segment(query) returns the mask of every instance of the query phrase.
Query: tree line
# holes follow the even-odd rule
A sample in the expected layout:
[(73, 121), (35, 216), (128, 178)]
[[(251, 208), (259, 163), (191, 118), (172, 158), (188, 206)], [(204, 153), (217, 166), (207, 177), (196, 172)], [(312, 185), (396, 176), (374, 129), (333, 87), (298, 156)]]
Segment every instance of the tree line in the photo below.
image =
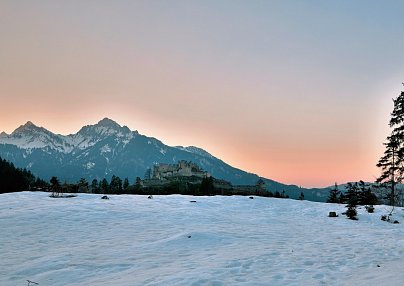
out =
[(346, 204), (347, 210), (344, 214), (349, 218), (355, 220), (357, 219), (357, 205), (364, 205), (369, 212), (373, 212), (374, 208), (373, 206), (379, 203), (379, 199), (374, 192), (371, 185), (367, 184), (362, 180), (358, 182), (349, 182), (345, 187), (345, 192), (340, 191), (337, 184), (335, 184), (334, 188), (329, 191), (329, 196), (326, 203), (335, 203)]
[(283, 198), (290, 198), (285, 193), (276, 191), (275, 193), (262, 189), (250, 190), (244, 190), (229, 188), (224, 188), (214, 182), (217, 180), (212, 176), (203, 178), (193, 177), (182, 177), (174, 178), (163, 184), (144, 184), (140, 177), (136, 177), (133, 184), (130, 184), (128, 178), (122, 179), (118, 176), (113, 175), (110, 181), (104, 178), (103, 180), (93, 179), (90, 184), (85, 178), (81, 178), (77, 183), (63, 183), (62, 185), (57, 177), (51, 177), (49, 190), (58, 193), (88, 193), (116, 195), (122, 194), (145, 195), (166, 195), (175, 194), (201, 196), (224, 195), (238, 195), (251, 196), (251, 195), (268, 197)]
[(27, 191), (39, 188), (47, 187), (48, 183), (41, 179), (35, 176), (28, 170), (14, 167), (14, 164), (5, 160), (0, 157), (0, 193)]
[(77, 183), (66, 183), (68, 182), (61, 183), (57, 177), (53, 176), (50, 180), (50, 185), (49, 187), (52, 192), (71, 193), (84, 193), (107, 194), (130, 194), (135, 187), (139, 188), (141, 180), (137, 177), (134, 185), (130, 185), (128, 177), (123, 180), (120, 177), (113, 175), (109, 181), (105, 178), (101, 180), (93, 179), (90, 184), (85, 178), (81, 178)]
[(374, 191), (370, 185), (361, 180), (362, 181), (356, 182), (349, 182), (345, 187), (345, 192), (340, 191), (337, 184), (329, 191), (329, 195), (326, 203), (339, 203), (343, 204), (353, 200), (359, 205), (374, 205), (379, 203), (379, 200)]
[(174, 179), (164, 184), (148, 185), (144, 185), (140, 177), (136, 177), (131, 185), (128, 178), (121, 179), (119, 176), (113, 175), (109, 181), (105, 178), (99, 180), (94, 178), (90, 183), (84, 178), (79, 179), (76, 183), (61, 182), (55, 175), (48, 182), (33, 175), (30, 171), (23, 168), (16, 168), (13, 163), (7, 161), (0, 158), (0, 193), (27, 191), (50, 191), (54, 193), (84, 193), (107, 194), (127, 194), (150, 195), (162, 195), (177, 194), (203, 196), (204, 195), (251, 195), (281, 198), (289, 198), (284, 192), (277, 192), (273, 193), (269, 191), (261, 189), (252, 190), (244, 190), (220, 187), (220, 185), (214, 183), (216, 179), (212, 177), (198, 178), (197, 177), (191, 178), (182, 178)]

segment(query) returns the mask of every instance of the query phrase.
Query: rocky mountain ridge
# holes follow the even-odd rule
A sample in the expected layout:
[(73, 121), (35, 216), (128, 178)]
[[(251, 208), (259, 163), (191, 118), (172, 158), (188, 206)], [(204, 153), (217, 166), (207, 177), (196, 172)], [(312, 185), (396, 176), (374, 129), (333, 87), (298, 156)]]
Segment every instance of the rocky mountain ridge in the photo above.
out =
[[(231, 166), (203, 149), (193, 146), (167, 146), (158, 139), (141, 135), (136, 131), (132, 131), (126, 126), (122, 126), (110, 119), (104, 118), (96, 124), (82, 127), (77, 133), (68, 135), (61, 135), (53, 133), (42, 127), (38, 127), (30, 121), (19, 127), (9, 135), (3, 132), (0, 136), (0, 157), (14, 163), (17, 167), (29, 169), (36, 175), (46, 180), (55, 175), (63, 181), (74, 182), (83, 177), (88, 180), (105, 178), (110, 179), (114, 174), (122, 178), (128, 177), (132, 183), (137, 176), (143, 178), (146, 170), (156, 164), (163, 163), (176, 163), (180, 160), (192, 161), (216, 178), (226, 180), (235, 185), (248, 185), (255, 184), (260, 177), (255, 174), (249, 173)], [(284, 191), (292, 197), (298, 197), (303, 190), (313, 200), (324, 200), (324, 193), (320, 190), (305, 190), (293, 185), (282, 184), (269, 179), (265, 179), (268, 191)]]

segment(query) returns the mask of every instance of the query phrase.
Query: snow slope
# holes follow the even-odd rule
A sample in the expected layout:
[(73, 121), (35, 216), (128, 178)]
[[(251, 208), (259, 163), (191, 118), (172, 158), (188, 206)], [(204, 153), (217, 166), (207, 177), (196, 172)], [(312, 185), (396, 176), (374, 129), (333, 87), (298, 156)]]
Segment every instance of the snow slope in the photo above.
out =
[(100, 195), (82, 194), (75, 198), (63, 199), (50, 199), (47, 193), (23, 193), (0, 194), (0, 285), (6, 286), (27, 285), (26, 279), (37, 282), (41, 286), (80, 285), (282, 285), (402, 285), (404, 278), (404, 210), (398, 207), (395, 217), (403, 223), (396, 225), (380, 221), (380, 215), (386, 213), (387, 206), (377, 206), (375, 214), (367, 214), (360, 208), (359, 221), (351, 221), (342, 216), (335, 218), (327, 218), (328, 211), (342, 212), (344, 207), (339, 205), (282, 199), (256, 197), (252, 200), (247, 197), (222, 197), (156, 196), (151, 200), (144, 196), (112, 196), (108, 201), (100, 199)]

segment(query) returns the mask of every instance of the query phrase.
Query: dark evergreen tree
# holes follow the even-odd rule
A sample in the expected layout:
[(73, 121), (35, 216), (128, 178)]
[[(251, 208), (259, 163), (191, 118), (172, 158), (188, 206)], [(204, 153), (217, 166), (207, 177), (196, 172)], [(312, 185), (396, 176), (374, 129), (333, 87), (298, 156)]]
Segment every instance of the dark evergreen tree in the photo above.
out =
[(122, 180), (117, 176), (113, 175), (111, 179), (110, 185), (110, 189), (111, 193), (116, 194), (121, 194), (123, 190), (122, 187)]
[(128, 191), (129, 186), (129, 182), (128, 178), (125, 178), (123, 184), (123, 191), (126, 192)]
[(346, 198), (344, 193), (342, 192), (340, 192), (339, 196), (338, 200), (339, 198), (339, 203), (342, 204), (346, 202)]
[(381, 168), (382, 172), (380, 176), (376, 181), (389, 189), (388, 200), (389, 198), (389, 204), (393, 206), (396, 204), (396, 188), (397, 184), (402, 182), (404, 170), (404, 92), (403, 92), (395, 99), (393, 99), (394, 106), (389, 123), (390, 128), (392, 128), (391, 135), (387, 137), (387, 140), (384, 144), (386, 148), (383, 156), (379, 160), (377, 167)]
[(327, 203), (341, 203), (341, 198), (340, 200), (341, 193), (338, 189), (338, 186), (336, 182), (334, 188), (329, 191), (329, 196), (327, 200)]
[(209, 176), (211, 177), (204, 177), (202, 180), (199, 191), (198, 195), (212, 195), (214, 194), (214, 190), (213, 177)]
[(361, 180), (358, 185), (358, 204), (361, 205), (368, 205), (370, 206), (378, 203), (378, 200), (376, 195), (374, 194), (369, 186)]
[(89, 185), (86, 179), (85, 178), (81, 178), (77, 184), (78, 190), (78, 192), (83, 193), (87, 193), (89, 190)]
[(104, 178), (101, 182), (101, 184), (100, 188), (101, 192), (105, 194), (109, 193), (109, 185), (108, 181)]
[(355, 183), (348, 183), (346, 187), (346, 194), (345, 194), (347, 201), (347, 206), (346, 216), (351, 219), (353, 220), (357, 220), (357, 212), (356, 210), (358, 198), (358, 193), (359, 187), (358, 189), (358, 185), (355, 181)]
[(100, 193), (100, 189), (98, 180), (96, 178), (92, 180), (91, 185), (91, 192), (94, 193)]
[(135, 189), (138, 190), (140, 189), (142, 185), (142, 181), (140, 177), (136, 177), (135, 180)]

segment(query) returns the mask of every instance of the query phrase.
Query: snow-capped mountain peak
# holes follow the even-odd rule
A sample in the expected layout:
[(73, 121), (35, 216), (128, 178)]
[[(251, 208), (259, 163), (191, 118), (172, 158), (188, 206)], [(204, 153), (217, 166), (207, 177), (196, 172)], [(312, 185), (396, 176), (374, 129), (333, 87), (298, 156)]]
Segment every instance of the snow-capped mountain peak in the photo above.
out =
[(95, 126), (100, 126), (109, 128), (114, 129), (118, 129), (122, 128), (119, 124), (112, 120), (106, 117), (104, 118), (98, 122)]
[(129, 128), (125, 126), (120, 126), (119, 124), (112, 120), (107, 118), (104, 118), (96, 124), (94, 125), (88, 125), (83, 127), (77, 134), (79, 134), (84, 137), (96, 137), (100, 136), (104, 137), (116, 134), (119, 136), (121, 136), (131, 132)]
[(123, 127), (114, 121), (108, 118), (104, 118), (95, 125), (89, 125), (82, 127), (78, 133), (72, 135), (66, 136), (69, 143), (82, 150), (92, 146), (101, 141), (112, 136), (118, 141), (126, 145), (138, 132), (132, 132), (128, 127), (124, 126)]
[(11, 133), (11, 136), (22, 135), (29, 133), (41, 131), (42, 128), (37, 126), (30, 121), (29, 121), (23, 125), (20, 126)]
[(16, 129), (9, 135), (5, 134), (5, 133), (0, 136), (0, 144), (7, 144), (14, 145), (20, 148), (25, 149), (49, 148), (64, 152), (67, 146), (63, 139), (63, 136), (55, 134), (49, 131), (42, 127), (38, 127), (30, 121), (25, 124), (20, 126)]
[(138, 135), (137, 131), (133, 132), (126, 126), (121, 126), (113, 120), (106, 118), (104, 118), (94, 125), (88, 125), (81, 128), (79, 132), (66, 136), (55, 134), (42, 127), (39, 127), (30, 121), (20, 126), (9, 135), (3, 132), (0, 136), (0, 144), (5, 144), (14, 145), (23, 149), (30, 149), (49, 148), (64, 153), (70, 153), (77, 149), (82, 150), (86, 149), (107, 138), (111, 138), (116, 141), (117, 144), (121, 143), (124, 146), (130, 142), (134, 137)]

